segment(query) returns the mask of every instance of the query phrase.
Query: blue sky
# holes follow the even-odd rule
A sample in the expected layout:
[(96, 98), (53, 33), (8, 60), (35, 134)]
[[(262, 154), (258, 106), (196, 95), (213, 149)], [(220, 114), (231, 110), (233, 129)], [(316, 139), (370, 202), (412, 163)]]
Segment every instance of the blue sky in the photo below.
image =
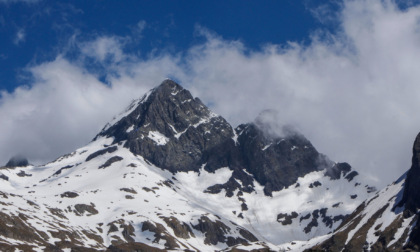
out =
[(16, 154), (27, 156), (32, 163), (41, 165), (88, 143), (106, 123), (123, 110), (130, 102), (169, 77), (177, 81), (197, 96), (215, 112), (226, 118), (233, 126), (254, 120), (261, 111), (268, 109), (277, 110), (277, 115), (270, 119), (276, 125), (292, 125), (303, 133), (317, 149), (335, 161), (347, 161), (357, 170), (379, 187), (391, 182), (410, 167), (412, 142), (420, 129), (420, 70), (420, 6), (417, 0), (344, 0), (322, 1), (308, 0), (252, 1), (71, 1), (25, 0), (0, 0), (0, 152), (0, 165)]
[[(328, 1), (316, 1), (312, 0), (296, 1), (291, 0), (277, 1), (272, 0), (263, 2), (255, 1), (191, 1), (187, 2), (175, 1), (53, 1), (46, 0), (29, 1), (2, 0), (0, 4), (0, 70), (0, 88), (12, 91), (18, 85), (28, 84), (24, 78), (25, 67), (53, 59), (61, 52), (70, 58), (79, 52), (68, 43), (75, 37), (80, 41), (85, 41), (98, 36), (109, 35), (133, 38), (125, 45), (124, 52), (145, 57), (153, 51), (168, 51), (172, 53), (179, 53), (185, 51), (194, 44), (203, 42), (203, 37), (197, 34), (196, 27), (201, 25), (228, 40), (240, 40), (249, 49), (258, 50), (267, 43), (282, 44), (291, 41), (308, 42), (310, 34), (322, 27), (332, 28), (335, 22), (321, 22), (314, 14), (317, 8), (325, 7)], [(337, 8), (338, 4), (329, 4), (328, 8)]]

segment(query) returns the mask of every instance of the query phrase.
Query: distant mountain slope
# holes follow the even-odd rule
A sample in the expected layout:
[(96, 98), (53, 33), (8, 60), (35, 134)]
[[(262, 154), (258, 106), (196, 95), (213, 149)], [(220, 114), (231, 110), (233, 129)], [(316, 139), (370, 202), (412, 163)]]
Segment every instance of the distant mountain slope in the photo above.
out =
[(396, 181), (382, 190), (378, 191), (375, 195), (363, 202), (340, 226), (334, 233), (310, 241), (305, 244), (287, 244), (292, 250), (301, 251), (306, 248), (310, 251), (420, 251), (420, 234), (419, 213), (420, 199), (419, 195), (420, 175), (420, 133), (414, 142), (413, 151), (412, 165), (408, 172)]
[(220, 116), (213, 113), (197, 98), (171, 80), (165, 80), (162, 84), (131, 104), (129, 108), (104, 127), (91, 143), (50, 163), (40, 166), (29, 165), (16, 167), (11, 166), (0, 169), (0, 249), (6, 251), (22, 250), (27, 251), (131, 251), (135, 250), (156, 251), (165, 250), (208, 251), (238, 249), (250, 249), (279, 250), (278, 245), (295, 240), (305, 240), (331, 232), (365, 199), (376, 190), (364, 183), (358, 174), (347, 163), (334, 163), (318, 152), (304, 136), (292, 131), (284, 136), (268, 134), (260, 121), (241, 125), (234, 129)]

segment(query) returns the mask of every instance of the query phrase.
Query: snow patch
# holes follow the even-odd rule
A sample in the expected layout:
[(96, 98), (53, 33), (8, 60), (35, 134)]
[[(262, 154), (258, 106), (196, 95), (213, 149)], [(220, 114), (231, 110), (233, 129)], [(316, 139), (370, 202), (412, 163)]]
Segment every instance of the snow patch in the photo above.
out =
[(235, 146), (239, 145), (238, 139), (238, 135), (234, 129), (233, 132), (234, 136), (231, 138), (234, 140)]
[(202, 192), (212, 185), (226, 183), (232, 175), (233, 171), (226, 167), (217, 170), (213, 173), (208, 172), (202, 168), (200, 169), (199, 173), (193, 171), (177, 173), (176, 178), (182, 183), (187, 185), (194, 191)]
[(178, 139), (179, 139), (179, 137), (185, 133), (189, 128), (188, 126), (184, 131), (177, 133), (173, 136)]
[(134, 131), (134, 125), (130, 126), (126, 131), (126, 133), (130, 133), (133, 129)]
[(267, 145), (262, 148), (262, 151), (264, 151), (269, 148), (272, 144), (271, 143)]
[(159, 132), (155, 131), (149, 131), (148, 135), (147, 137), (154, 141), (157, 145), (165, 145), (169, 140), (168, 138)]
[(174, 134), (177, 134), (178, 133), (176, 129), (174, 128), (175, 127), (170, 124), (167, 125), (172, 129), (172, 132), (173, 130)]

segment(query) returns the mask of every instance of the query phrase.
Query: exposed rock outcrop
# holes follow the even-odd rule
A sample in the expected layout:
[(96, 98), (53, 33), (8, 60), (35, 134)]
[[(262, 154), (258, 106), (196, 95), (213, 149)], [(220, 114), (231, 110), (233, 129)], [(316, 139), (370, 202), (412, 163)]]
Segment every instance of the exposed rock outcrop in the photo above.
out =
[(29, 164), (28, 160), (25, 157), (18, 155), (13, 157), (6, 163), (5, 167), (9, 168), (20, 167), (25, 167), (29, 165)]

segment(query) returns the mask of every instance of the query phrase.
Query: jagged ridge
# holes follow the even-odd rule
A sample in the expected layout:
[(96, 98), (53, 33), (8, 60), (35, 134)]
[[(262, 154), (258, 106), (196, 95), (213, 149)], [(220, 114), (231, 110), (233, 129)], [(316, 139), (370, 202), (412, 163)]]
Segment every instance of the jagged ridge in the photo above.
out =
[[(265, 186), (265, 193), (270, 196), (273, 191), (278, 191), (296, 182), (297, 178), (313, 171), (321, 170), (334, 165), (323, 155), (318, 153), (312, 145), (303, 135), (293, 132), (284, 137), (269, 136), (260, 129), (264, 126), (252, 123), (240, 125), (234, 131), (231, 126), (226, 120), (210, 111), (198, 98), (193, 98), (190, 92), (171, 80), (166, 80), (141, 99), (132, 103), (130, 112), (116, 123), (104, 129), (97, 137), (101, 136), (114, 137), (114, 143), (125, 141), (124, 146), (128, 148), (134, 153), (142, 156), (155, 165), (173, 172), (186, 171), (198, 171), (204, 164), (204, 169), (211, 172), (223, 167), (228, 167), (234, 171), (234, 179), (239, 179), (245, 186), (240, 189), (249, 192), (252, 186), (251, 179), (243, 170), (253, 175), (258, 182)], [(232, 180), (225, 188), (231, 196), (232, 191), (241, 187)]]

